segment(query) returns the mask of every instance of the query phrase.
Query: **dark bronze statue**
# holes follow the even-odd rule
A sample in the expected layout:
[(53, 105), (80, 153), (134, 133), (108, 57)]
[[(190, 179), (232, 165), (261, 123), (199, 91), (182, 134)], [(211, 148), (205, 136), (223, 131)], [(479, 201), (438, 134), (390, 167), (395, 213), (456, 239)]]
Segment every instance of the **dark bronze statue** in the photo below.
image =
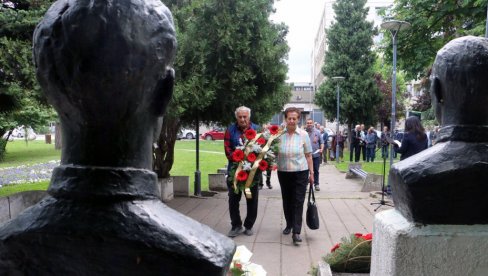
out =
[(63, 142), (61, 166), (55, 169), (48, 192), (50, 196), (0, 227), (0, 275), (225, 275), (235, 250), (234, 242), (209, 228), (167, 207), (157, 197), (157, 177), (151, 170), (153, 138), (159, 134), (160, 119), (172, 94), (174, 74), (171, 68), (176, 49), (176, 39), (171, 12), (158, 0), (105, 1), (79, 0), (58, 0), (48, 11), (34, 32), (34, 57), (39, 81), (46, 96), (58, 112), (62, 124)]
[(437, 119), (442, 126), (437, 143), (432, 147), (402, 161), (394, 165), (390, 172), (390, 180), (396, 209), (411, 221), (426, 224), (488, 224), (488, 58), (488, 38), (468, 36), (452, 40), (439, 51), (433, 66), (431, 78), (431, 95)]

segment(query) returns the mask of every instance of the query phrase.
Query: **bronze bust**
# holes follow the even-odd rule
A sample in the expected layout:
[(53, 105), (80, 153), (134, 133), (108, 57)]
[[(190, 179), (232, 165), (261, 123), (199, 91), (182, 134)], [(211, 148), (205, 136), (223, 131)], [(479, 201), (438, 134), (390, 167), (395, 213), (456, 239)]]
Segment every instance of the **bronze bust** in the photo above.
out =
[(153, 140), (158, 135), (162, 116), (172, 94), (174, 75), (171, 65), (176, 51), (176, 38), (171, 12), (158, 0), (107, 1), (74, 0), (59, 0), (53, 4), (34, 32), (34, 56), (39, 82), (48, 99), (58, 112), (62, 124), (63, 140), (61, 165), (55, 169), (48, 192), (50, 196), (0, 227), (0, 274), (93, 275), (225, 275), (236, 247), (233, 241), (205, 226), (167, 207), (157, 198), (157, 176), (151, 170)]
[(488, 224), (488, 218), (488, 95), (488, 38), (468, 36), (455, 39), (446, 44), (438, 53), (433, 66), (431, 78), (431, 95), (437, 119), (442, 126), (437, 143), (432, 147), (394, 165), (390, 171), (390, 178), (395, 206), (409, 221), (426, 224)]

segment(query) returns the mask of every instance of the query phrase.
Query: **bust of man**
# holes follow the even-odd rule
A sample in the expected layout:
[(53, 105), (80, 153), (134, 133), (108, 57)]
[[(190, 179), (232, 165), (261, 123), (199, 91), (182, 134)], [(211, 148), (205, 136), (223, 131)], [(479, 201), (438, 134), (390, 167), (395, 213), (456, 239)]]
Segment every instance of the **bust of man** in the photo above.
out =
[(448, 43), (438, 52), (433, 66), (431, 78), (431, 96), (437, 119), (442, 126), (436, 144), (432, 147), (402, 161), (394, 165), (390, 171), (390, 180), (396, 209), (411, 221), (426, 224), (488, 224), (488, 218), (488, 95), (488, 79), (485, 74), (488, 70), (488, 38), (468, 36), (455, 39)]
[(34, 57), (39, 81), (47, 98), (57, 111), (61, 120), (63, 139), (61, 166), (54, 170), (48, 192), (50, 196), (0, 227), (0, 275), (28, 275), (33, 274), (54, 275), (223, 275), (227, 270), (235, 250), (234, 242), (209, 228), (167, 207), (157, 196), (157, 176), (151, 170), (152, 143), (159, 133), (160, 120), (172, 95), (174, 73), (171, 67), (176, 49), (176, 40), (172, 14), (159, 0), (142, 0), (120, 1), (58, 0), (48, 11), (34, 32)]

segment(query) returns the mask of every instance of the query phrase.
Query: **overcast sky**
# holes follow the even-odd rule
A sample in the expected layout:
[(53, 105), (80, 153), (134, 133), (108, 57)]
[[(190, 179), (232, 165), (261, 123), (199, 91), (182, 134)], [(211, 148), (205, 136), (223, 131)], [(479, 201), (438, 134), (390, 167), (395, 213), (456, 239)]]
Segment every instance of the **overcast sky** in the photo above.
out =
[(313, 47), (313, 42), (319, 26), (320, 20), (323, 10), (325, 1), (321, 0), (275, 0), (276, 13), (271, 16), (271, 20), (275, 22), (283, 22), (290, 28), (287, 37), (288, 44), (290, 48), (288, 62), (289, 69), (288, 76), (288, 82), (311, 82), (311, 54)]

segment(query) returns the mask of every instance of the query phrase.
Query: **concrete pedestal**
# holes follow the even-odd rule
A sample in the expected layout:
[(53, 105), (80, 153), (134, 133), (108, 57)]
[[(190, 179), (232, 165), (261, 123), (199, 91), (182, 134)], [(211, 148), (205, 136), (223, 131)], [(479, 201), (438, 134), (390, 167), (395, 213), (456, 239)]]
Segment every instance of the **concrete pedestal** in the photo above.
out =
[(174, 197), (173, 182), (173, 178), (169, 177), (170, 178), (162, 178), (158, 179), (158, 188), (160, 192), (160, 197), (163, 202), (167, 202), (173, 199)]
[(208, 174), (209, 188), (212, 191), (226, 191), (228, 190), (226, 180), (225, 174), (218, 173), (216, 174)]
[(472, 275), (488, 275), (488, 225), (418, 225), (408, 221), (397, 211), (393, 209), (378, 213), (375, 217), (374, 224), (371, 275)]

